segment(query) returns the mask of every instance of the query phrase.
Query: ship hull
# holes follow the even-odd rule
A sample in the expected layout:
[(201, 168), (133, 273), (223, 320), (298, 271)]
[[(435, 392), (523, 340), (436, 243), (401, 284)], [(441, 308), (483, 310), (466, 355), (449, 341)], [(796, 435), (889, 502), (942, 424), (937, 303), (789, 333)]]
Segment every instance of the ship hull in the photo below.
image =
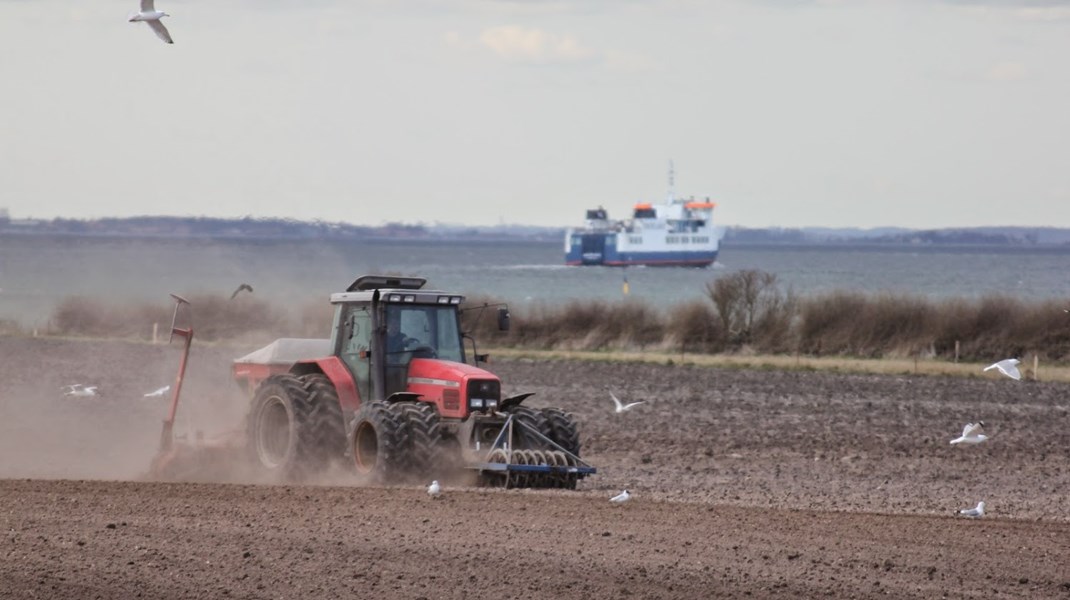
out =
[(566, 266), (620, 266), (707, 267), (715, 262), (718, 254), (718, 246), (675, 250), (661, 249), (647, 250), (631, 247), (620, 247), (628, 243), (623, 241), (619, 242), (615, 233), (578, 233), (573, 235), (572, 242), (566, 250), (565, 262)]

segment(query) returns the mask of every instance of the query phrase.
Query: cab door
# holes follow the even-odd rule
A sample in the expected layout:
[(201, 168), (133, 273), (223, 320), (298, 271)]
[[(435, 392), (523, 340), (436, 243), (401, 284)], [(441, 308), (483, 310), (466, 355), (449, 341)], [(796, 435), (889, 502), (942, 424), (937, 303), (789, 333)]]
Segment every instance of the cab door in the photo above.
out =
[(372, 329), (372, 321), (370, 307), (366, 305), (350, 305), (344, 307), (345, 313), (343, 317), (342, 340), (340, 351), (340, 355), (343, 361), (349, 368), (354, 378), (359, 396), (362, 400), (372, 399), (371, 374), (374, 367), (371, 349)]

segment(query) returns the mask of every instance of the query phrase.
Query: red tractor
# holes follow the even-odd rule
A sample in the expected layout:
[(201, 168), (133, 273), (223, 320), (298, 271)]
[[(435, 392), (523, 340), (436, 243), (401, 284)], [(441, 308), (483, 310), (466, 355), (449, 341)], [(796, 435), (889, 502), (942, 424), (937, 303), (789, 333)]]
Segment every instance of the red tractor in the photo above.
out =
[[(462, 295), (423, 289), (426, 279), (369, 275), (358, 278), (346, 291), (330, 295), (335, 310), (330, 340), (281, 339), (234, 362), (233, 376), (252, 398), (245, 429), (245, 443), (253, 462), (280, 480), (300, 480), (335, 463), (351, 461), (360, 482), (390, 483), (409, 478), (424, 480), (441, 471), (462, 466), (475, 471), (483, 484), (511, 487), (557, 487), (574, 489), (578, 480), (596, 471), (580, 459), (580, 441), (573, 416), (558, 408), (533, 409), (521, 405), (531, 392), (502, 399), (500, 378), (476, 365), (486, 360), (471, 342), (472, 355), (467, 354), (459, 321)], [(497, 308), (498, 328), (508, 330), (509, 316), (506, 308)]]

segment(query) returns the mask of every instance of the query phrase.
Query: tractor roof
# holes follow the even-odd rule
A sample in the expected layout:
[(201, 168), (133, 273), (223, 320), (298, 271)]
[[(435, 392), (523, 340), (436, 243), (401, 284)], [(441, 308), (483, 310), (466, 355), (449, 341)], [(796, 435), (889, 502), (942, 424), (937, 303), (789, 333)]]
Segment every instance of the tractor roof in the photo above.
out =
[(388, 288), (393, 288), (405, 290), (417, 290), (422, 288), (426, 282), (426, 278), (412, 277), (369, 275), (365, 275), (357, 278), (347, 289), (347, 292), (363, 291)]

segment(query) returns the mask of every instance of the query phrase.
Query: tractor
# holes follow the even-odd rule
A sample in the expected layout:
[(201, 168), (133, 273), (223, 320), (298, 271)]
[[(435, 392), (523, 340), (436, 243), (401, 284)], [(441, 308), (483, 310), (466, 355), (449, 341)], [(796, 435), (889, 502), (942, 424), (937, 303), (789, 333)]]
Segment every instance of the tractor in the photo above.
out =
[[(462, 295), (424, 289), (424, 278), (368, 275), (357, 278), (344, 292), (331, 294), (334, 316), (330, 339), (280, 339), (232, 363), (232, 375), (251, 399), (243, 441), (252, 462), (276, 481), (301, 481), (337, 464), (351, 463), (358, 482), (383, 484), (420, 480), (459, 468), (475, 472), (480, 484), (494, 486), (575, 489), (577, 481), (597, 471), (580, 459), (580, 441), (574, 417), (560, 408), (535, 409), (521, 405), (531, 392), (502, 398), (500, 378), (478, 365), (488, 358), (477, 353), (475, 340), (461, 332)], [(508, 308), (496, 307), (499, 330), (509, 329)], [(484, 311), (494, 307), (485, 305), (468, 309)]]

